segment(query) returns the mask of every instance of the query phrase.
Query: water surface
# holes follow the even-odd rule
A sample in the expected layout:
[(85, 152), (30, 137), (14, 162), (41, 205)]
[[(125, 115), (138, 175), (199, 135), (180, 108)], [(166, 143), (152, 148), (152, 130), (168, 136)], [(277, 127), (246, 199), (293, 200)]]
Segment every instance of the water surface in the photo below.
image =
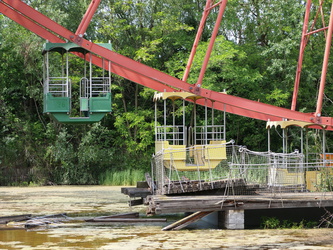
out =
[(30, 214), (37, 216), (63, 213), (67, 213), (68, 220), (29, 230), (25, 230), (22, 223), (10, 223), (0, 228), (0, 249), (333, 249), (333, 229), (304, 229), (270, 230), (194, 230), (186, 229), (179, 231), (160, 231), (163, 227), (173, 222), (177, 218), (168, 214), (168, 223), (141, 223), (137, 224), (115, 223), (104, 224), (83, 222), (82, 218), (88, 217), (108, 215), (127, 212), (139, 212), (144, 217), (145, 210), (144, 206), (129, 208), (127, 204), (128, 198), (120, 192), (120, 187), (100, 186), (51, 186), (49, 187), (0, 187), (0, 216), (4, 216), (24, 214)]

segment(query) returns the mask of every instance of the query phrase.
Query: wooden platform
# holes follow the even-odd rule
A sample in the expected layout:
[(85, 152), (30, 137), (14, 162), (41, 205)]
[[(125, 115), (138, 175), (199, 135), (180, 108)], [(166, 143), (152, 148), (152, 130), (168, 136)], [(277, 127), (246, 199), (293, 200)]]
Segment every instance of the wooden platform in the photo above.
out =
[(222, 192), (228, 187), (232, 187), (236, 193), (248, 193), (253, 191), (253, 187), (246, 184), (245, 179), (222, 179), (220, 180), (209, 181), (197, 180), (191, 180), (173, 181), (167, 182), (163, 185), (163, 189), (158, 193), (163, 194), (177, 194), (194, 193), (211, 191), (213, 190)]
[(209, 211), (238, 210), (237, 209), (245, 210), (252, 209), (270, 209), (298, 208), (321, 207), (333, 207), (333, 192), (319, 193), (305, 192), (307, 193), (278, 193), (274, 195), (270, 193), (265, 193), (254, 195), (242, 195), (244, 196), (237, 195), (233, 196), (215, 195), (216, 196), (208, 195), (184, 196), (185, 195), (177, 196), (157, 195), (147, 196), (145, 203), (147, 206), (147, 214), (155, 214), (178, 213), (186, 212)]
[[(152, 194), (151, 190), (153, 189), (150, 187), (150, 183), (147, 179), (147, 181), (137, 182), (137, 183), (136, 187), (122, 187), (120, 192), (134, 199), (129, 200), (129, 205), (132, 206), (140, 205), (144, 203), (144, 200), (147, 196)], [(146, 173), (146, 178), (150, 178), (150, 177), (149, 175), (148, 177)]]

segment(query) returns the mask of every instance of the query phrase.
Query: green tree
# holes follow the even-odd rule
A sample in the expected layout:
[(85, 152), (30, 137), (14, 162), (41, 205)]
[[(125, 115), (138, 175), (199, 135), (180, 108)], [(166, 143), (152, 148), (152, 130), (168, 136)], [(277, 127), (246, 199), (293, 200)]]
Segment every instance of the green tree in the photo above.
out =
[[(0, 14), (0, 57), (7, 60), (0, 60), (0, 168), (2, 172), (0, 184), (7, 184), (30, 181), (43, 183), (52, 182), (66, 184), (97, 184), (99, 176), (108, 171), (115, 171), (139, 169), (150, 170), (150, 158), (154, 151), (154, 142), (153, 131), (154, 121), (152, 96), (153, 91), (114, 75), (112, 77), (113, 114), (106, 116), (100, 123), (91, 125), (73, 125), (57, 124), (42, 112), (42, 77), (41, 73), (42, 57), (40, 52), (44, 41)], [(270, 0), (235, 0), (229, 1), (204, 80), (203, 87), (218, 91), (226, 90), (228, 94), (289, 108), (296, 68), (304, 9), (304, 1)], [(111, 0), (102, 1), (86, 33), (86, 38), (96, 42), (106, 42), (110, 40), (115, 51), (181, 79), (200, 20), (205, 1), (175, 1)], [(316, 97), (314, 93), (319, 81), (322, 60), (323, 36), (318, 35), (309, 40), (304, 60), (298, 106), (303, 112), (313, 112)], [(49, 1), (29, 0), (27, 3), (67, 28), (75, 32), (90, 1), (47, 0)], [(256, 150), (267, 150), (265, 122), (228, 114), (227, 137)], [(196, 82), (213, 25), (217, 14), (213, 11), (208, 20), (189, 79), (190, 84)], [(332, 86), (331, 65), (329, 65), (323, 114), (331, 117), (333, 97), (330, 96)], [(324, 12), (329, 12), (331, 4), (324, 2)], [(81, 63), (75, 63), (72, 70), (79, 72)]]

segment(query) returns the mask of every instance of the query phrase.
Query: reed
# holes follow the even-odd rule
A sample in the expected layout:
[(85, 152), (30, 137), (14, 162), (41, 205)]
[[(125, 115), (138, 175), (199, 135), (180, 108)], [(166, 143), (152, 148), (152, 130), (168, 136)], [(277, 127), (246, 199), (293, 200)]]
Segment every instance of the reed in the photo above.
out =
[(100, 175), (100, 184), (103, 185), (124, 186), (131, 186), (135, 185), (139, 181), (143, 181), (145, 178), (145, 172), (142, 170), (132, 170), (128, 169), (128, 170), (115, 171), (109, 170)]

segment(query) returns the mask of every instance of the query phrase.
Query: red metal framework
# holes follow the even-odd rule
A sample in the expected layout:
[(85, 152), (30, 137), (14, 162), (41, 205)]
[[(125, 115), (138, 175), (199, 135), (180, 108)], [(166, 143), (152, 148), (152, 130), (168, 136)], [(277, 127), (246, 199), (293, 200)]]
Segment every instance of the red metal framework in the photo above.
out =
[[(330, 17), (328, 26), (325, 25), (323, 6), (324, 0), (319, 0), (319, 4), (318, 9), (311, 26), (308, 30), (311, 9), (312, 7), (312, 1), (308, 0), (306, 5), (306, 9), (304, 19), (301, 41), (300, 48), (299, 57), (295, 79), (293, 96), (292, 101), (291, 110), (296, 110), (296, 106), (301, 74), (304, 51), (308, 41), (310, 35), (323, 31), (325, 32), (326, 43), (323, 61), (321, 77), (319, 91), (317, 99), (317, 103), (315, 115), (316, 119), (320, 122), (325, 85), (331, 46), (333, 30), (333, 15), (331, 13)], [(313, 30), (319, 15), (321, 15), (323, 28)], [(333, 1), (330, 12), (333, 13)]]
[(81, 39), (84, 35), (85, 32), (89, 25), (92, 18), (100, 3), (100, 0), (92, 0), (92, 1), (89, 6), (76, 32), (75, 33), (75, 34), (79, 40), (78, 39), (77, 43), (80, 43)]
[[(198, 104), (207, 105), (211, 107), (214, 102), (214, 108), (238, 115), (266, 121), (271, 120), (281, 120), (286, 119), (317, 123), (323, 125), (328, 129), (332, 129), (333, 121), (332, 117), (319, 117), (318, 107), (316, 114), (299, 112), (292, 108), (291, 110), (238, 97), (201, 88), (201, 83), (208, 61), (218, 29), (220, 23), (227, 4), (227, 0), (217, 1), (207, 0), (205, 11), (196, 40), (193, 46), (194, 51), (200, 38), (200, 29), (202, 29), (207, 16), (212, 8), (219, 7), (219, 12), (212, 36), (212, 41), (208, 49), (198, 81), (195, 85), (190, 84), (186, 82), (191, 63), (191, 56), (183, 80), (178, 79), (119, 54), (113, 51), (108, 50), (83, 38), (83, 35), (100, 1), (96, 0), (92, 1), (79, 27), (75, 33), (68, 30), (19, 0), (0, 0), (0, 8), (2, 13), (19, 24), (43, 38), (52, 42), (64, 42), (67, 40), (78, 44), (82, 47), (97, 55), (101, 55), (106, 59), (112, 62), (112, 72), (129, 80), (158, 91), (183, 91), (195, 93), (211, 100), (212, 102), (198, 101)], [(96, 65), (108, 70), (108, 65), (104, 64), (101, 58), (94, 56), (92, 62)], [(297, 91), (293, 100), (296, 104), (297, 95)], [(307, 6), (311, 6), (311, 0), (308, 0)], [(300, 72), (301, 65), (299, 62), (299, 68), (297, 72)], [(321, 84), (321, 89), (324, 89), (324, 84)], [(332, 28), (328, 28), (329, 32), (332, 32)], [(304, 49), (301, 44), (301, 53)]]

